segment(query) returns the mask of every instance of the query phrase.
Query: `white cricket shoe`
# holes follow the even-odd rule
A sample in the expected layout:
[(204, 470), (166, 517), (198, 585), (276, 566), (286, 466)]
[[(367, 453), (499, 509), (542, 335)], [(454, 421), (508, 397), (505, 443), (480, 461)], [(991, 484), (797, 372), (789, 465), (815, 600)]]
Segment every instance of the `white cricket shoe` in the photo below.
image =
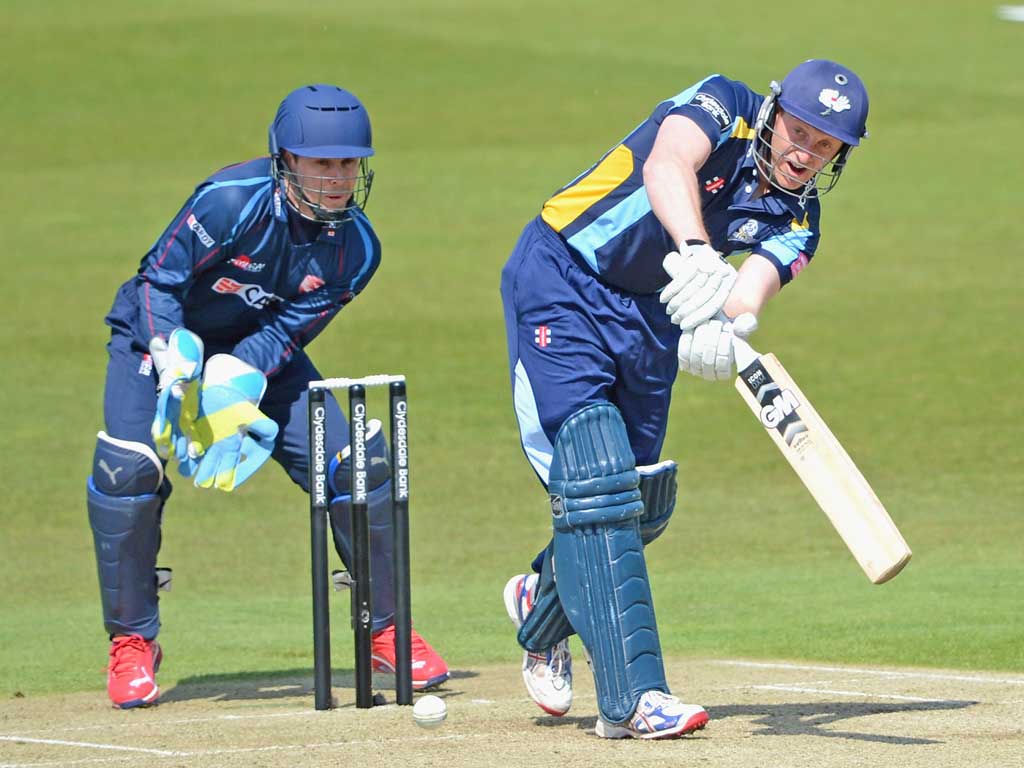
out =
[(625, 738), (656, 739), (679, 737), (704, 728), (709, 719), (705, 710), (697, 705), (684, 704), (677, 697), (658, 691), (647, 691), (641, 698), (633, 715), (623, 725), (613, 725), (599, 717), (596, 726), (596, 733), (599, 737), (616, 739)]
[[(524, 652), (522, 675), (529, 694), (536, 704), (545, 712), (556, 717), (565, 715), (572, 705), (572, 662), (567, 639), (542, 652)], [(527, 575), (516, 575), (509, 580), (504, 589), (504, 598), (506, 609), (517, 630), (532, 609), (539, 575), (532, 573)]]

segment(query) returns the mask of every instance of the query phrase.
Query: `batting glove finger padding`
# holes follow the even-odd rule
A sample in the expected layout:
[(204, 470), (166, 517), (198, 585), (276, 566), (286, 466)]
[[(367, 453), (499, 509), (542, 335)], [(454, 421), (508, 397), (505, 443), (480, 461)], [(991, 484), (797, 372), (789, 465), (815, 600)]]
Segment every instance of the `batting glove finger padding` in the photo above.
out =
[(720, 312), (736, 280), (736, 269), (729, 264), (707, 243), (687, 245), (684, 253), (672, 252), (666, 255), (663, 265), (671, 280), (658, 297), (673, 321), (685, 331), (690, 330), (712, 318)]
[(692, 330), (684, 330), (680, 337), (678, 348), (679, 370), (710, 381), (731, 380), (735, 364), (734, 337), (746, 338), (758, 328), (757, 318), (751, 313), (743, 313), (731, 322), (721, 315), (698, 326)]

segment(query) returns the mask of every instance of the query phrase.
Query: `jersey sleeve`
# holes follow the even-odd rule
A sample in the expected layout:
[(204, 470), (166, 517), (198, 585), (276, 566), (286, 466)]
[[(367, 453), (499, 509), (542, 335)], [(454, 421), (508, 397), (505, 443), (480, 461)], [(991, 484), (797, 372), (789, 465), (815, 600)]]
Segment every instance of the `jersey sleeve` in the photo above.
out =
[(779, 275), (782, 287), (787, 285), (806, 267), (816, 252), (820, 238), (819, 224), (817, 212), (808, 211), (802, 220), (793, 218), (787, 231), (775, 234), (758, 243), (751, 251), (769, 260), (775, 267)]
[(139, 314), (135, 336), (144, 343), (157, 335), (166, 338), (173, 329), (184, 325), (183, 300), (196, 276), (205, 268), (215, 263), (224, 246), (229, 243), (234, 234), (232, 230), (238, 220), (238, 214), (257, 191), (255, 186), (236, 186), (222, 187), (216, 184), (203, 184), (196, 190), (144, 257), (139, 269), (138, 298)]
[(708, 138), (714, 150), (732, 135), (734, 121), (741, 107), (737, 85), (726, 77), (717, 74), (711, 76), (683, 92), (662, 106), (663, 113), (659, 122), (670, 115), (681, 115), (689, 118), (697, 124)]
[(357, 217), (355, 224), (360, 234), (355, 240), (359, 245), (358, 267), (353, 275), (346, 272), (338, 274), (316, 289), (292, 299), (279, 302), (265, 317), (259, 329), (239, 342), (231, 352), (271, 377), (292, 359), (295, 352), (313, 341), (341, 309), (360, 294), (375, 274), (381, 259), (381, 250), (379, 241), (366, 220)]

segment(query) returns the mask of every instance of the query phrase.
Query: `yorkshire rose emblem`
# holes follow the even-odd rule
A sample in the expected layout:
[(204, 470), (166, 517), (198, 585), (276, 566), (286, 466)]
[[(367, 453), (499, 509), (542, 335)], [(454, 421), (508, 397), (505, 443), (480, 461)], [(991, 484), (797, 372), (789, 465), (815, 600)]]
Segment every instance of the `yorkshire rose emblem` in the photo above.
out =
[(850, 104), (849, 99), (845, 96), (840, 94), (837, 90), (825, 88), (821, 91), (818, 98), (819, 102), (827, 108), (821, 115), (827, 115), (833, 112), (841, 112), (850, 108)]

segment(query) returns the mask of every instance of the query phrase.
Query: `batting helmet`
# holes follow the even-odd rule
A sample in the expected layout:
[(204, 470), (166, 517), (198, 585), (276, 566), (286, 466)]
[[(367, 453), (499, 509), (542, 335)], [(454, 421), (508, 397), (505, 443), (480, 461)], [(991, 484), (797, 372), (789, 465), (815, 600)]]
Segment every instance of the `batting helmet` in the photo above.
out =
[[(755, 124), (756, 144), (755, 159), (768, 181), (782, 191), (802, 198), (824, 195), (836, 185), (852, 150), (867, 134), (866, 124), (869, 104), (866, 88), (860, 78), (850, 69), (833, 61), (821, 59), (811, 59), (800, 64), (787, 74), (781, 83), (771, 82), (770, 93), (763, 102)], [(843, 145), (832, 161), (796, 191), (775, 184), (771, 143), (778, 108), (815, 128), (841, 141)]]

